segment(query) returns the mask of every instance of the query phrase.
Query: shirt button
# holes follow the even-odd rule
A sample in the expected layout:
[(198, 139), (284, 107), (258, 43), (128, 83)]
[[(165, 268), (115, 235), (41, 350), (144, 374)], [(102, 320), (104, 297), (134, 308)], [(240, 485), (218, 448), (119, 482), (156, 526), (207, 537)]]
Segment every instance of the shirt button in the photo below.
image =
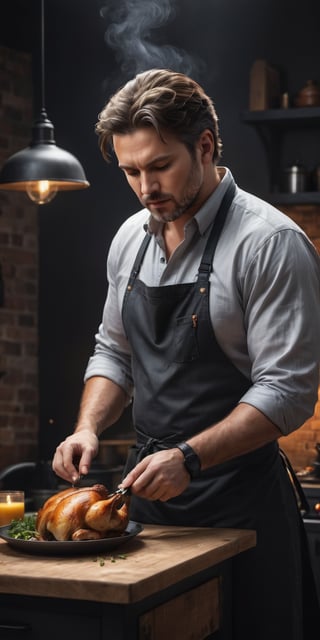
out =
[(165, 263), (165, 257), (162, 256), (160, 259), (161, 264), (162, 263)]

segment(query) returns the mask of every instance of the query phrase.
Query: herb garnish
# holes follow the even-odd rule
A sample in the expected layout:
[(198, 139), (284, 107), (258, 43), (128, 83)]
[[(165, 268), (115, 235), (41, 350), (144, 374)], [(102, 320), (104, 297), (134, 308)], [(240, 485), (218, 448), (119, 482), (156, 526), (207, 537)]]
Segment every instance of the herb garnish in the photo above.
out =
[(38, 539), (39, 535), (36, 529), (36, 520), (37, 514), (27, 515), (23, 519), (13, 520), (10, 525), (8, 530), (9, 536), (15, 539), (29, 540), (32, 539)]
[(92, 560), (95, 562), (98, 562), (100, 566), (104, 566), (105, 565), (105, 561), (108, 560), (113, 563), (118, 559), (126, 560), (127, 556), (126, 554), (119, 554), (116, 556), (108, 556), (110, 557), (104, 556), (98, 556)]

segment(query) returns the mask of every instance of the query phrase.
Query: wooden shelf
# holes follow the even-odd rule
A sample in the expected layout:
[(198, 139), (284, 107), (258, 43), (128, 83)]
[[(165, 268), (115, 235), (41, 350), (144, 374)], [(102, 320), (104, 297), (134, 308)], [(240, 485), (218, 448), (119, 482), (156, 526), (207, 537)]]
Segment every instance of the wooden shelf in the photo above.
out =
[(267, 160), (269, 177), (269, 194), (266, 199), (271, 202), (277, 204), (289, 204), (294, 205), (313, 204), (320, 205), (320, 192), (315, 191), (296, 193), (281, 193), (280, 188), (281, 190), (283, 167), (282, 157), (285, 137), (298, 131), (315, 130), (320, 130), (320, 107), (304, 107), (302, 108), (274, 109), (255, 111), (246, 110), (242, 113), (241, 118), (244, 123), (254, 127), (261, 140), (265, 150)]
[(275, 125), (284, 128), (298, 125), (305, 127), (320, 124), (320, 107), (305, 107), (303, 108), (273, 109), (258, 111), (243, 111), (242, 118), (243, 122), (254, 125), (268, 124), (270, 126)]

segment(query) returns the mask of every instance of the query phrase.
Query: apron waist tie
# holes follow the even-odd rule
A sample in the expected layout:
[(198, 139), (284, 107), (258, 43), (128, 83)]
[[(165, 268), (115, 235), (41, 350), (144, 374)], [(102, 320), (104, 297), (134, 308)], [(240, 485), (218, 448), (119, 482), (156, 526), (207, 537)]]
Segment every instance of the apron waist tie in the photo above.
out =
[(169, 447), (161, 446), (161, 442), (154, 438), (149, 438), (146, 442), (145, 444), (139, 443), (138, 442), (136, 446), (137, 448), (137, 463), (141, 461), (142, 459), (151, 454), (155, 451), (168, 448)]
[(139, 462), (145, 457), (157, 451), (169, 449), (173, 447), (181, 441), (181, 439), (171, 439), (171, 437), (161, 440), (153, 437), (149, 437), (141, 431), (140, 431), (138, 427), (134, 427), (137, 435), (137, 442), (135, 446), (137, 453), (137, 462)]

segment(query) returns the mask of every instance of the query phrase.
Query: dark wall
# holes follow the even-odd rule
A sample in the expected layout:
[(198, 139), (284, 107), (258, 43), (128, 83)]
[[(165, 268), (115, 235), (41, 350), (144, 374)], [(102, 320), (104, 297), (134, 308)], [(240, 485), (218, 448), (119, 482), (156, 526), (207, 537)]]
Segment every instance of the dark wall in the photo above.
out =
[[(320, 40), (318, 34), (318, 3), (313, 0), (281, 0), (178, 0), (135, 0), (46, 0), (46, 104), (48, 114), (55, 126), (57, 144), (75, 154), (82, 162), (91, 185), (87, 191), (59, 194), (53, 202), (40, 208), (40, 393), (41, 449), (43, 457), (50, 458), (58, 442), (71, 431), (76, 418), (86, 363), (94, 345), (94, 334), (99, 323), (106, 291), (105, 266), (107, 251), (113, 234), (124, 219), (140, 207), (114, 164), (109, 166), (101, 158), (94, 129), (98, 114), (109, 95), (131, 75), (140, 69), (152, 66), (173, 66), (194, 76), (214, 100), (220, 119), (221, 133), (224, 145), (223, 161), (232, 171), (239, 185), (258, 194), (267, 190), (268, 178), (265, 156), (256, 132), (241, 121), (241, 113), (248, 108), (250, 67), (256, 58), (264, 58), (281, 70), (282, 89), (292, 96), (311, 78), (320, 81)], [(105, 40), (106, 31), (115, 21), (114, 10), (120, 11), (122, 23), (126, 18), (126, 7), (145, 7), (140, 19), (135, 15), (131, 22), (135, 27), (134, 37), (145, 35), (150, 62), (130, 53), (124, 56), (123, 45), (131, 43), (132, 30), (126, 31), (120, 40), (121, 47), (115, 50)], [(168, 14), (158, 28), (146, 29), (144, 21), (147, 9), (168, 9)], [(167, 59), (155, 58), (156, 51), (173, 56), (173, 65)], [(130, 422), (127, 416), (120, 427), (124, 428)], [(105, 4), (104, 18), (99, 12)]]

